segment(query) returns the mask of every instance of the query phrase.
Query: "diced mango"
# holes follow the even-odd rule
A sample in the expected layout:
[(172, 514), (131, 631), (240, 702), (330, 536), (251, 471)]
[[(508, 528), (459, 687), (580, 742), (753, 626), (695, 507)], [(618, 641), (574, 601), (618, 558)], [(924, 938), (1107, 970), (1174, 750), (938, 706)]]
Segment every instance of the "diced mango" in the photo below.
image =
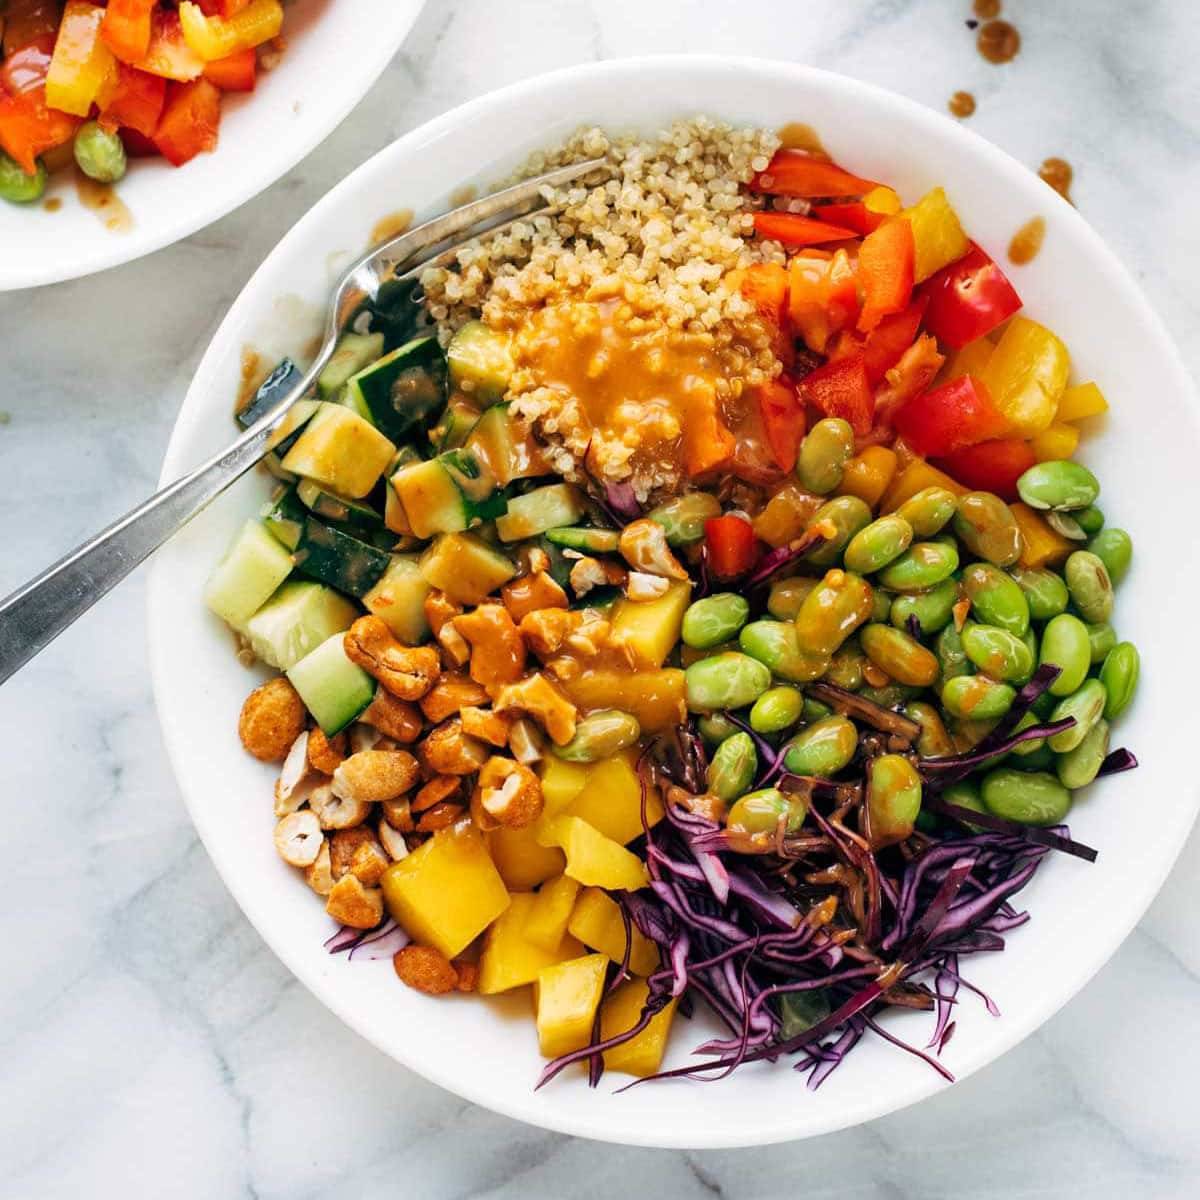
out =
[(1063, 393), (1058, 405), (1055, 417), (1056, 422), (1071, 422), (1102, 414), (1108, 410), (1108, 402), (1096, 382), (1086, 382), (1066, 388)]
[(583, 955), (584, 948), (570, 936), (564, 937), (556, 949), (548, 951), (530, 941), (526, 935), (526, 924), (537, 898), (529, 893), (514, 893), (506, 909), (488, 928), (479, 964), (478, 992), (485, 995), (494, 994), (535, 982), (542, 968)]
[(621, 598), (613, 607), (610, 646), (628, 651), (636, 667), (659, 668), (679, 639), (682, 618), (689, 601), (691, 583), (676, 580), (670, 584), (666, 593), (656, 600), (636, 602)]
[(648, 877), (643, 861), (619, 843), (605, 836), (578, 816), (563, 815), (536, 824), (539, 840), (545, 845), (559, 845), (566, 855), (565, 873), (583, 884), (610, 889), (636, 890), (647, 885)]
[(1046, 327), (1026, 317), (1018, 316), (1011, 320), (979, 375), (993, 401), (1008, 421), (1013, 435), (1021, 437), (1031, 437), (1050, 426), (1065, 390), (1070, 367), (1069, 355), (1065, 344)]
[(952, 352), (938, 380), (940, 384), (965, 375), (979, 376), (990, 359), (994, 348), (994, 344), (985, 337), (971, 342), (959, 349)]
[(512, 562), (474, 533), (447, 533), (438, 536), (419, 560), (420, 571), (429, 585), (444, 591), (453, 600), (465, 605), (478, 605), (517, 573)]
[[(579, 894), (567, 925), (568, 932), (584, 944), (618, 963), (623, 960), (626, 941), (625, 926), (619, 905), (600, 888), (586, 888)], [(636, 975), (647, 976), (657, 969), (660, 959), (656, 945), (631, 924), (630, 970)]]
[(907, 218), (912, 226), (915, 250), (914, 281), (919, 284), (940, 269), (962, 257), (969, 248), (968, 238), (943, 188), (939, 186), (926, 193), (916, 204), (904, 210), (901, 215)]
[(382, 878), (384, 898), (391, 916), (418, 942), (440, 949), (449, 959), (456, 956), (509, 906), (509, 895), (477, 828), (466, 820), (437, 833), (402, 860), (389, 865)]
[(563, 681), (563, 690), (576, 705), (585, 710), (616, 708), (636, 716), (644, 733), (657, 733), (680, 724), (686, 718), (685, 683), (684, 671), (674, 668), (629, 672), (610, 670), (586, 670), (572, 680)]
[(497, 828), (486, 835), (489, 851), (505, 886), (511, 891), (526, 891), (563, 872), (565, 865), (565, 855), (557, 846), (543, 846), (536, 838), (536, 827), (532, 825), (520, 828)]
[(1076, 548), (1076, 544), (1065, 538), (1050, 527), (1040, 515), (1023, 503), (1018, 502), (1009, 506), (1019, 528), (1021, 536), (1020, 566), (1028, 568), (1039, 568), (1062, 561)]
[(565, 933), (580, 890), (579, 882), (563, 874), (545, 882), (535, 896), (535, 901), (526, 922), (526, 935), (529, 941), (543, 949), (552, 950), (559, 946)]
[(838, 493), (858, 497), (873, 509), (877, 506), (895, 477), (897, 469), (897, 456), (893, 450), (883, 446), (869, 446), (846, 463)]
[(362, 498), (370, 492), (396, 452), (396, 447), (370, 423), (347, 407), (331, 403), (322, 403), (282, 461), (283, 470), (313, 479), (342, 495), (354, 499)]
[(879, 511), (885, 514), (893, 511), (924, 488), (932, 486), (942, 487), (958, 495), (963, 495), (968, 490), (948, 475), (921, 459), (915, 457), (899, 474), (880, 502)]
[(603, 954), (592, 954), (543, 968), (538, 974), (535, 984), (536, 1021), (541, 1055), (553, 1058), (582, 1048), (590, 1042), (595, 1013), (602, 997), (608, 960)]
[(543, 797), (543, 815), (554, 816), (566, 810), (583, 788), (588, 778), (589, 768), (582, 764), (572, 763), (548, 753), (539, 766)]
[(1074, 425), (1056, 422), (1030, 440), (1030, 446), (1039, 462), (1055, 460), (1063, 460), (1071, 458), (1077, 448), (1080, 438), (1080, 432)]
[[(661, 1065), (677, 1002), (672, 999), (662, 1011), (654, 1015), (645, 1029), (625, 1043), (603, 1052), (603, 1058), (606, 1069), (644, 1077), (656, 1073)], [(603, 1005), (601, 1020), (601, 1038), (606, 1039), (631, 1028), (637, 1023), (649, 993), (648, 985), (642, 979), (634, 979), (620, 986)]]
[[(566, 811), (586, 822), (606, 837), (624, 845), (644, 833), (641, 816), (641, 787), (636, 768), (636, 752), (627, 751), (591, 765), (587, 772), (586, 784), (569, 803)], [(647, 795), (647, 819), (651, 827), (663, 818), (664, 811), (656, 788)]]

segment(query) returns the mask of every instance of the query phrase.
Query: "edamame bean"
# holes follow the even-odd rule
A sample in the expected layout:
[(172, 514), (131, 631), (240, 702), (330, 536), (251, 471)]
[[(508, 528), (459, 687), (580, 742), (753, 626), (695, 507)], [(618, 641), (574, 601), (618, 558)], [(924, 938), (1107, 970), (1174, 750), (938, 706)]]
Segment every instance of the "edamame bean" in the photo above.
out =
[(681, 638), (686, 645), (699, 649), (709, 649), (732, 639), (745, 624), (749, 615), (749, 605), (745, 598), (735, 593), (717, 593), (693, 602), (685, 611), (682, 621)]
[(944, 683), (941, 694), (943, 706), (952, 716), (972, 720), (986, 720), (1003, 716), (1011, 706), (1016, 693), (1011, 686), (982, 674), (957, 676)]
[(870, 620), (881, 623), (887, 621), (889, 617), (892, 603), (894, 598), (893, 594), (876, 585), (873, 590), (873, 600)]
[(1069, 598), (1067, 586), (1058, 573), (1042, 568), (1025, 568), (1014, 566), (1008, 572), (1021, 590), (1026, 600), (1030, 618), (1035, 621), (1046, 621), (1066, 610)]
[(1051, 749), (1057, 753), (1063, 753), (1072, 750), (1081, 742), (1092, 727), (1103, 715), (1107, 701), (1107, 691), (1100, 679), (1087, 679), (1076, 692), (1058, 702), (1051, 714), (1050, 721), (1057, 722), (1071, 717), (1076, 722), (1073, 726), (1047, 739)]
[(1083, 509), (1093, 505), (1099, 494), (1100, 486), (1095, 476), (1080, 464), (1066, 460), (1049, 460), (1036, 464), (1027, 470), (1017, 481), (1017, 490), (1021, 500), (1032, 508), (1043, 510), (1072, 510)]
[(1136, 648), (1131, 642), (1122, 642), (1113, 648), (1106, 657), (1100, 670), (1099, 677), (1107, 692), (1107, 700), (1103, 716), (1110, 721), (1114, 720), (1124, 712), (1131, 702), (1137, 687), (1140, 669), (1140, 659)]
[(807, 802), (796, 796), (790, 797), (775, 788), (765, 788), (742, 796), (730, 809), (727, 820), (727, 827), (746, 833), (775, 833), (782, 822), (786, 833), (794, 833), (802, 823), (807, 811)]
[(1008, 682), (1024, 683), (1032, 675), (1034, 664), (1034, 654), (1023, 640), (999, 627), (971, 623), (964, 628), (961, 636), (964, 652), (977, 668), (996, 679)]
[(73, 147), (75, 162), (86, 176), (103, 183), (112, 183), (121, 179), (126, 171), (126, 155), (123, 143), (115, 131), (107, 131), (95, 121), (88, 121), (79, 128), (75, 135)]
[(922, 729), (915, 744), (919, 755), (924, 758), (951, 757), (955, 752), (950, 736), (937, 710), (933, 705), (923, 701), (914, 701), (905, 706), (904, 714), (919, 724)]
[(953, 678), (971, 674), (971, 666), (962, 645), (961, 635), (954, 625), (948, 624), (940, 633), (935, 643), (935, 651), (939, 661), (942, 684)]
[(758, 760), (753, 739), (742, 730), (721, 742), (709, 763), (706, 774), (707, 790), (725, 801), (730, 802), (745, 793), (752, 783), (758, 768)]
[(878, 579), (885, 587), (902, 592), (919, 592), (928, 590), (951, 576), (958, 566), (959, 558), (956, 546), (949, 542), (917, 542), (879, 573)]
[(1087, 535), (1072, 513), (1051, 510), (1046, 513), (1044, 519), (1049, 527), (1066, 539), (1079, 542), (1087, 541)]
[(962, 580), (963, 589), (971, 604), (972, 610), (981, 622), (998, 627), (1021, 637), (1029, 627), (1030, 607), (1022, 589), (1009, 575), (988, 563), (972, 563), (963, 571)]
[(1073, 515), (1081, 529), (1090, 536), (1099, 533), (1104, 526), (1105, 518), (1101, 509), (1093, 504), (1084, 509), (1076, 511)]
[(1090, 650), (1090, 660), (1093, 666), (1104, 661), (1106, 656), (1117, 643), (1117, 635), (1111, 624), (1104, 622), (1087, 626)]
[(553, 747), (556, 756), (571, 762), (591, 763), (610, 757), (625, 748), (637, 742), (641, 733), (639, 722), (632, 714), (615, 709), (592, 712), (579, 720), (572, 738), (565, 745)]
[(957, 497), (947, 489), (932, 485), (917, 492), (895, 510), (897, 515), (903, 518), (910, 524), (915, 536), (928, 539), (939, 533), (955, 514), (957, 503)]
[(689, 711), (712, 712), (725, 709), (736, 709), (751, 705), (771, 684), (771, 672), (761, 661), (742, 653), (730, 651), (708, 657), (692, 664), (685, 670), (685, 693)]
[(1038, 665), (1051, 664), (1060, 667), (1060, 674), (1048, 689), (1049, 694), (1059, 697), (1070, 695), (1078, 689), (1087, 675), (1090, 664), (1090, 643), (1086, 626), (1080, 619), (1071, 614), (1064, 613), (1052, 618), (1043, 629)]
[(664, 529), (668, 543), (673, 546), (684, 546), (696, 543), (703, 540), (705, 521), (722, 515), (720, 503), (712, 493), (703, 491), (692, 491), (661, 504), (645, 515)]
[(921, 806), (922, 790), (920, 776), (908, 758), (898, 754), (885, 754), (871, 760), (868, 770), (866, 805), (866, 833), (873, 850), (903, 840), (911, 834)]
[(923, 688), (903, 684), (893, 681), (881, 687), (865, 686), (859, 692), (860, 696), (882, 707), (895, 709), (901, 707), (922, 693)]
[(780, 620), (794, 620), (806, 596), (817, 586), (819, 581), (814, 578), (799, 576), (774, 581), (771, 585), (768, 596), (767, 609), (770, 615)]
[(1103, 561), (1095, 554), (1089, 551), (1082, 550), (1073, 552), (1066, 561), (1065, 576), (1073, 603), (1086, 621), (1093, 624), (1107, 622), (1112, 615), (1113, 605), (1113, 593), (1111, 580)]
[(1109, 749), (1110, 727), (1108, 721), (1101, 718), (1091, 728), (1079, 744), (1067, 753), (1059, 755), (1055, 765), (1058, 778), (1064, 787), (1074, 790), (1090, 784), (1096, 777)]
[(831, 683), (849, 691), (857, 691), (863, 684), (863, 669), (866, 658), (856, 640), (851, 638), (831, 658), (829, 665), (823, 677)]
[(843, 558), (846, 568), (863, 575), (874, 573), (890, 563), (906, 550), (912, 542), (913, 530), (907, 521), (893, 513), (879, 518), (860, 530), (847, 544)]
[(959, 497), (952, 524), (954, 531), (972, 554), (999, 566), (1006, 566), (1015, 563), (1020, 554), (1021, 536), (1012, 512), (1000, 498), (989, 492), (974, 491)]
[(39, 199), (45, 191), (47, 176), (46, 168), (40, 159), (37, 160), (36, 171), (32, 174), (27, 174), (16, 161), (5, 152), (0, 149), (0, 199), (15, 203), (30, 203)]
[(793, 623), (765, 619), (749, 623), (739, 634), (739, 645), (746, 654), (764, 664), (773, 675), (790, 682), (806, 682), (819, 678), (828, 667), (828, 656), (813, 653), (802, 646)]
[(866, 620), (873, 607), (872, 587), (857, 574), (834, 568), (827, 572), (816, 588), (805, 598), (795, 619), (794, 626), (800, 645), (808, 655), (827, 660), (856, 628)]
[(834, 532), (828, 540), (808, 553), (806, 557), (812, 563), (824, 566), (831, 566), (840, 559), (846, 546), (854, 535), (871, 522), (872, 514), (868, 505), (857, 496), (845, 495), (830, 500), (817, 511), (812, 520), (813, 525), (825, 523), (832, 525)]
[(943, 581), (925, 592), (897, 595), (890, 605), (889, 616), (891, 624), (900, 629), (910, 631), (910, 618), (915, 619), (921, 636), (931, 636), (947, 625), (952, 618), (954, 605), (959, 597), (958, 582), (951, 578)]
[[(1036, 738), (1017, 743), (1013, 748), (1011, 753), (1024, 759), (1040, 750), (1046, 743), (1046, 738)], [(1040, 719), (1031, 712), (1026, 712), (1017, 723), (1013, 733), (1019, 733), (1038, 724)], [(1052, 756), (1049, 764), (1054, 764)]]
[(1042, 771), (1053, 772), (1058, 757), (1049, 748), (1044, 739), (1037, 739), (1031, 744), (1035, 747), (1021, 757), (1021, 769), (1031, 771)]
[(753, 704), (749, 717), (750, 726), (757, 732), (764, 734), (776, 733), (789, 728), (799, 722), (803, 709), (803, 696), (797, 688), (783, 686), (776, 686), (763, 693)]
[(867, 624), (860, 633), (860, 642), (864, 652), (871, 661), (895, 681), (910, 686), (930, 686), (939, 674), (939, 664), (936, 656), (905, 632), (889, 625)]
[(833, 711), (829, 706), (818, 700), (805, 696), (802, 716), (805, 723), (812, 724), (833, 715)]
[[(987, 809), (983, 802), (978, 786), (972, 781), (960, 781), (943, 790), (940, 797), (947, 803), (975, 812), (986, 813)], [(964, 822), (967, 828), (978, 831), (985, 827), (974, 823)]]
[(808, 491), (821, 495), (832, 493), (841, 483), (845, 466), (854, 453), (854, 434), (849, 422), (840, 418), (824, 418), (815, 423), (801, 443), (797, 464), (797, 476)]
[(697, 721), (697, 727), (703, 739), (711, 745), (718, 745), (739, 731), (738, 727), (722, 713), (713, 713), (700, 716)]
[(1088, 549), (1103, 561), (1113, 584), (1118, 583), (1128, 571), (1132, 556), (1132, 542), (1129, 534), (1120, 528), (1106, 528), (1097, 533), (1088, 544)]
[(981, 782), (981, 795), (986, 811), (1003, 818), (1034, 826), (1051, 826), (1061, 823), (1066, 816), (1071, 804), (1071, 795), (1067, 788), (1051, 774), (1044, 772), (1028, 772), (1002, 767), (990, 771)]
[(826, 777), (835, 775), (846, 767), (853, 758), (857, 748), (857, 729), (849, 719), (840, 715), (830, 715), (805, 727), (789, 741), (784, 758), (784, 766), (788, 772), (799, 775)]

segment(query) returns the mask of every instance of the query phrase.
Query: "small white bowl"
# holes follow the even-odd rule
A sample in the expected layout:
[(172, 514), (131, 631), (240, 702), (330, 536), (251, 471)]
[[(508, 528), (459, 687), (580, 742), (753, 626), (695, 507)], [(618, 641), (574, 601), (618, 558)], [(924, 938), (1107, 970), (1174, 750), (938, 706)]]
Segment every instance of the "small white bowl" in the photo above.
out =
[(106, 228), (104, 214), (88, 210), (77, 198), (72, 168), (53, 174), (46, 195), (62, 201), (58, 211), (47, 211), (40, 202), (26, 206), (0, 202), (0, 291), (36, 286), (79, 277), (128, 262), (174, 242), (217, 220), (273, 183), (325, 138), (369, 90), (413, 26), (424, 0), (297, 0), (287, 6), (283, 35), (287, 45), (276, 69), (261, 73), (254, 93), (225, 95), (218, 148), (176, 169), (161, 158), (131, 160), (129, 172), (114, 190), (131, 215), (131, 225), (121, 232)]
[[(1072, 832), (1101, 852), (1096, 865), (1053, 854), (1019, 900), (1034, 919), (1009, 936), (1006, 953), (969, 960), (965, 970), (1001, 1007), (999, 1020), (965, 994), (944, 1062), (961, 1078), (982, 1067), (1039, 1026), (1088, 981), (1133, 927), (1167, 874), (1198, 809), (1192, 728), (1198, 640), (1187, 635), (1200, 585), (1200, 557), (1193, 553), (1200, 437), (1195, 393), (1164, 330), (1127, 273), (1080, 216), (1022, 165), (951, 120), (878, 88), (807, 67), (719, 57), (669, 57), (589, 65), (537, 78), (474, 101), (399, 140), (346, 178), (283, 239), (236, 301), (201, 362), (168, 450), (162, 479), (170, 480), (228, 441), (242, 344), (279, 332), (281, 318), (317, 313), (327, 294), (332, 252), (358, 250), (375, 220), (397, 206), (437, 213), (461, 184), (491, 184), (535, 148), (553, 143), (584, 122), (654, 131), (672, 117), (702, 112), (749, 124), (811, 123), (837, 159), (854, 171), (893, 183), (907, 199), (943, 184), (973, 236), (999, 258), (1016, 228), (1037, 213), (1048, 221), (1044, 247), (1032, 264), (1010, 271), (1031, 316), (1042, 319), (1066, 339), (1080, 380), (1098, 379), (1113, 405), (1106, 428), (1089, 437), (1082, 452), (1105, 486), (1100, 502), (1113, 523), (1133, 531), (1137, 564), (1119, 589), (1115, 625), (1142, 650), (1144, 669), (1138, 701), (1119, 723), (1115, 743), (1136, 749), (1141, 769), (1102, 781), (1081, 795), (1071, 816)], [(636, 1144), (685, 1147), (743, 1146), (814, 1135), (877, 1117), (948, 1086), (928, 1067), (870, 1036), (816, 1094), (787, 1066), (754, 1065), (717, 1084), (670, 1081), (612, 1095), (620, 1077), (592, 1092), (570, 1072), (538, 1093), (531, 1090), (541, 1065), (525, 1001), (498, 1006), (467, 998), (430, 1000), (399, 985), (388, 962), (348, 964), (321, 949), (331, 923), (299, 877), (276, 857), (270, 835), (272, 770), (251, 761), (238, 744), (235, 718), (256, 676), (236, 664), (230, 634), (202, 608), (200, 587), (232, 531), (265, 498), (266, 482), (248, 477), (160, 553), (149, 586), (149, 620), (155, 690), (167, 746), (200, 835), (245, 914), (294, 973), (349, 1025), (393, 1058), (458, 1094), (509, 1116), (572, 1134)], [(920, 1045), (930, 1036), (929, 1013), (887, 1017), (888, 1027)], [(669, 1063), (681, 1063), (704, 1030), (677, 1020)], [(1114, 1037), (1128, 1014), (1113, 1013)]]

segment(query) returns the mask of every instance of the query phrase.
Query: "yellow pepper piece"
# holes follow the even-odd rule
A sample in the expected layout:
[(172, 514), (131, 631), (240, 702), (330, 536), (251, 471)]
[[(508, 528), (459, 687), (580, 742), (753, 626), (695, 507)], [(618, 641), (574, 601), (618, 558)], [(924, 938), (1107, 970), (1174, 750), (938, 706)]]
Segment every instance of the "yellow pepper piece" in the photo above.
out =
[(863, 202), (868, 211), (889, 215), (895, 215), (900, 213), (902, 209), (902, 203), (898, 194), (891, 188), (883, 184), (874, 188), (863, 197)]
[(914, 280), (918, 283), (926, 279), (940, 269), (962, 257), (969, 248), (968, 238), (942, 187), (936, 187), (901, 214), (909, 220), (913, 230), (915, 249), (915, 263)]
[(957, 495), (964, 495), (968, 490), (952, 478), (920, 458), (914, 458), (902, 471), (885, 494), (879, 506), (880, 512), (884, 514), (892, 512), (907, 500), (926, 487), (935, 486), (945, 488)]
[(525, 891), (563, 872), (565, 865), (565, 856), (560, 848), (542, 846), (537, 839), (535, 825), (521, 828), (497, 828), (486, 835), (488, 849), (504, 885), (511, 891)]
[(1076, 548), (1076, 544), (1061, 536), (1046, 523), (1040, 515), (1023, 503), (1018, 502), (1009, 506), (1020, 531), (1021, 537), (1020, 566), (1028, 568), (1038, 568), (1061, 561)]
[(206, 61), (222, 58), (242, 50), (253, 48), (279, 34), (283, 20), (283, 10), (280, 0), (254, 0), (245, 8), (228, 18), (206, 17), (197, 4), (185, 0), (179, 6), (179, 16), (184, 39), (188, 45), (198, 56)]
[(540, 1052), (544, 1057), (553, 1058), (582, 1048), (590, 1042), (595, 1013), (602, 997), (608, 960), (603, 954), (592, 954), (543, 968), (534, 983), (536, 1021)]
[[(583, 820), (606, 837), (624, 845), (644, 833), (641, 817), (641, 786), (636, 770), (636, 751), (627, 751), (594, 764), (587, 770), (586, 783), (567, 806), (567, 813)], [(647, 796), (647, 820), (652, 827), (665, 815), (658, 793), (655, 788)]]
[(78, 116), (86, 117), (100, 92), (111, 88), (118, 71), (115, 57), (100, 37), (100, 27), (105, 14), (104, 7), (81, 0), (68, 0), (64, 10), (45, 84), (47, 106)]
[(543, 845), (559, 845), (567, 856), (565, 873), (585, 885), (614, 889), (636, 890), (647, 885), (648, 877), (642, 860), (612, 839), (605, 836), (579, 817), (566, 815), (537, 823), (538, 837)]
[(669, 729), (681, 723), (686, 718), (685, 681), (684, 672), (677, 668), (664, 668), (657, 670), (620, 671), (616, 670), (586, 670), (573, 679), (562, 681), (562, 690), (582, 710), (616, 708), (629, 713), (637, 718), (643, 733), (654, 733)]
[(838, 494), (853, 495), (861, 499), (874, 510), (896, 475), (898, 459), (895, 451), (883, 446), (869, 446), (846, 463)]
[(435, 947), (452, 959), (509, 907), (508, 894), (477, 828), (466, 820), (437, 833), (402, 860), (389, 865), (382, 878), (384, 898), (391, 916), (418, 942)]
[(992, 354), (995, 346), (986, 338), (979, 338), (958, 350), (953, 351), (939, 379), (939, 384), (967, 375), (980, 376)]
[(656, 600), (636, 602), (622, 598), (614, 604), (609, 643), (612, 648), (628, 650), (638, 668), (659, 668), (679, 639), (682, 617), (690, 598), (690, 582), (677, 581), (670, 584), (666, 593)]
[(545, 881), (535, 897), (535, 902), (526, 921), (526, 938), (535, 945), (548, 950), (553, 950), (560, 944), (565, 933), (580, 889), (579, 882), (564, 875)]
[(1073, 425), (1056, 422), (1030, 440), (1030, 446), (1039, 462), (1070, 459), (1077, 448), (1080, 438), (1080, 431)]
[[(624, 957), (626, 940), (625, 925), (619, 905), (600, 888), (586, 888), (578, 896), (567, 926), (567, 931), (579, 941), (620, 964)], [(629, 966), (634, 975), (647, 976), (657, 969), (660, 959), (656, 945), (631, 924), (631, 940)]]
[[(606, 1069), (644, 1077), (656, 1073), (661, 1065), (677, 1001), (672, 999), (663, 1010), (653, 1016), (645, 1029), (627, 1042), (603, 1052), (603, 1059)], [(631, 1028), (637, 1023), (649, 993), (648, 985), (641, 979), (629, 981), (617, 989), (603, 1005), (601, 1019), (601, 1038), (606, 1039)]]
[(1013, 436), (1031, 437), (1047, 428), (1054, 419), (1056, 410), (1066, 387), (1070, 364), (1067, 348), (1061, 340), (1047, 328), (1029, 318), (1018, 316), (1012, 319), (979, 376), (987, 388), (992, 400), (1009, 422)]
[(1070, 422), (1105, 413), (1109, 407), (1106, 398), (1096, 383), (1086, 382), (1066, 388), (1060, 400), (1055, 418), (1059, 422)]
[(548, 951), (532, 943), (526, 936), (526, 925), (537, 898), (529, 893), (517, 893), (511, 896), (511, 903), (488, 929), (480, 959), (478, 991), (487, 996), (535, 982), (542, 968), (580, 956), (584, 953), (583, 947), (571, 937), (565, 936), (554, 950)]

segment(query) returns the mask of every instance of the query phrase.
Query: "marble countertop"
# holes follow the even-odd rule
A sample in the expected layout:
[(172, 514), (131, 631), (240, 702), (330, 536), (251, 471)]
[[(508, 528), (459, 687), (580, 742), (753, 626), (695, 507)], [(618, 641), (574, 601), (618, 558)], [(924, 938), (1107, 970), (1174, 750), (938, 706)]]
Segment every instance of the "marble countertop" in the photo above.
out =
[[(987, 1070), (915, 1108), (824, 1139), (751, 1151), (694, 1153), (618, 1150), (522, 1126), (462, 1102), (380, 1056), (321, 1007), (274, 958), (232, 902), (195, 837), (167, 765), (152, 707), (143, 624), (143, 581), (135, 576), (0, 692), (8, 771), (0, 852), (14, 886), (0, 916), (0, 1046), (0, 1197), (77, 1197), (534, 1196), (608, 1197), (633, 1185), (653, 1195), (746, 1197), (1067, 1196), (1182, 1198), (1200, 1190), (1194, 1082), (1199, 1071), (1200, 837), (1193, 836), (1151, 912), (1092, 984), (1036, 1035)], [(966, 0), (866, 0), (838, 3), (690, 0), (431, 0), (405, 48), (342, 128), (273, 188), (217, 224), (143, 261), (78, 282), (0, 297), (0, 469), (11, 484), (1, 518), (0, 592), (5, 592), (151, 490), (187, 377), (228, 304), (279, 236), (340, 177), (392, 138), (476, 94), (555, 66), (648, 52), (726, 51), (816, 63), (894, 88), (940, 110), (959, 88), (977, 96), (972, 126), (1033, 167), (1055, 153), (1075, 163), (1077, 206), (1134, 270), (1195, 370), (1200, 367), (1200, 299), (1193, 278), (1200, 251), (1193, 199), (1200, 190), (1200, 27), (1189, 4), (1007, 1), (1025, 42), (1013, 65), (990, 67), (974, 51)]]

